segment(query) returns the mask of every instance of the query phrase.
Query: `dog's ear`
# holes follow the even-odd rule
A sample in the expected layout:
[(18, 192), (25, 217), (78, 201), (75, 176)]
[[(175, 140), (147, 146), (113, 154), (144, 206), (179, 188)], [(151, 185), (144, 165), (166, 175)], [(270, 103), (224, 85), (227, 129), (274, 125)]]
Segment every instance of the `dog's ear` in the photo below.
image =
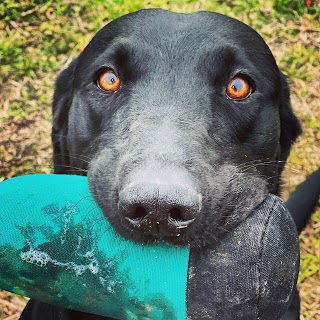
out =
[(58, 77), (55, 84), (55, 90), (53, 100), (52, 114), (53, 116), (52, 135), (53, 153), (54, 173), (69, 173), (70, 163), (67, 140), (68, 130), (68, 117), (73, 95), (73, 86), (74, 72), (77, 64), (77, 60), (74, 60), (67, 69), (63, 70)]
[(297, 138), (302, 132), (301, 126), (298, 119), (295, 115), (290, 104), (290, 95), (289, 86), (287, 81), (286, 76), (281, 73), (281, 86), (280, 109), (279, 108), (280, 117), (280, 173), (281, 173), (284, 167), (286, 161), (289, 155), (291, 147)]

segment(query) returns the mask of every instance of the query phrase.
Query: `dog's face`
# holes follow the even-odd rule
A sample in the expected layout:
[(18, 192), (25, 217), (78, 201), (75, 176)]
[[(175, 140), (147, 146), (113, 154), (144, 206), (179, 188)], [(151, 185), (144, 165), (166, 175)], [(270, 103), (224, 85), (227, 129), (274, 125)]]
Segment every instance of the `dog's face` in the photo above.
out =
[(93, 195), (114, 228), (125, 237), (142, 242), (155, 242), (160, 239), (172, 244), (202, 247), (218, 239), (225, 232), (244, 219), (265, 197), (268, 192), (278, 193), (280, 175), (291, 145), (300, 131), (300, 126), (289, 105), (289, 94), (286, 82), (279, 70), (269, 49), (260, 36), (249, 27), (238, 21), (215, 13), (201, 12), (188, 15), (159, 10), (144, 10), (120, 18), (110, 23), (99, 32), (81, 54), (57, 80), (53, 111), (54, 115), (53, 133), (55, 172), (87, 173)]

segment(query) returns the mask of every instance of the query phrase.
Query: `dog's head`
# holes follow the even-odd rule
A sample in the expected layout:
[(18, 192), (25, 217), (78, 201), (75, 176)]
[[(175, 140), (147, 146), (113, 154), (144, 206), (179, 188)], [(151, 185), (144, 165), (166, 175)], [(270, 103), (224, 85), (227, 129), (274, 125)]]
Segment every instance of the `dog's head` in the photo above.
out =
[(137, 241), (152, 242), (162, 239), (170, 244), (203, 246), (216, 240), (223, 233), (244, 219), (265, 197), (268, 192), (278, 193), (280, 176), (292, 143), (300, 132), (300, 126), (289, 104), (289, 92), (286, 80), (279, 70), (267, 45), (255, 31), (241, 22), (216, 13), (200, 12), (186, 15), (156, 9), (141, 11), (124, 16), (110, 23), (99, 32), (75, 61), (57, 78), (53, 108), (53, 137), (55, 173), (65, 173), (88, 174), (91, 190), (101, 208), (116, 230), (126, 237)]

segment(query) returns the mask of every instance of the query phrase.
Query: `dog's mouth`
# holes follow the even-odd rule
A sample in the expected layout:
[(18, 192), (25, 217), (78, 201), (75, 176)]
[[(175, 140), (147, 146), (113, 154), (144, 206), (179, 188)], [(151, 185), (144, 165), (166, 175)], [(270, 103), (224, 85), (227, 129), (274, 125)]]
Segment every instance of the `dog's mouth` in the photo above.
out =
[(127, 230), (123, 235), (127, 237), (126, 234), (131, 234), (133, 239), (143, 243), (150, 244), (161, 243), (161, 242), (165, 243), (169, 245), (174, 245), (185, 246), (189, 244), (187, 239), (190, 228), (188, 230), (188, 225), (186, 224), (183, 226), (168, 226), (166, 222), (161, 221), (151, 222), (143, 221), (133, 227), (131, 220), (126, 226)]
[(138, 206), (133, 212), (132, 214), (126, 214), (125, 219), (133, 227), (143, 231), (145, 234), (154, 235), (177, 236), (182, 233), (195, 221), (195, 217), (189, 218), (181, 214), (182, 210), (179, 208), (174, 208), (169, 210), (167, 219), (159, 220), (156, 215), (151, 212), (147, 212), (147, 210), (141, 206)]
[(257, 175), (241, 173), (234, 165), (222, 165), (214, 172), (201, 176), (203, 179), (196, 178), (185, 169), (177, 168), (148, 171), (144, 168), (140, 170), (133, 170), (122, 179), (118, 179), (118, 185), (111, 192), (104, 177), (97, 171), (98, 175), (92, 175), (89, 169), (89, 180), (92, 191), (99, 205), (104, 212), (107, 218), (116, 231), (123, 237), (133, 241), (149, 244), (164, 242), (170, 245), (199, 247), (203, 247), (218, 241), (225, 234), (246, 218), (264, 199), (268, 193), (267, 182)]
[[(192, 224), (195, 220), (195, 217), (187, 219), (181, 215), (181, 210), (178, 208), (174, 208), (169, 211), (169, 215), (167, 219), (159, 220), (156, 215), (154, 215), (150, 212), (148, 213), (143, 207), (138, 207), (137, 210), (139, 213), (139, 217), (133, 217), (126, 216), (125, 219), (128, 225), (128, 229), (138, 232), (142, 233), (148, 237), (152, 237), (159, 240), (174, 239), (184, 235), (188, 230)], [(145, 216), (141, 218), (140, 215), (144, 214)]]

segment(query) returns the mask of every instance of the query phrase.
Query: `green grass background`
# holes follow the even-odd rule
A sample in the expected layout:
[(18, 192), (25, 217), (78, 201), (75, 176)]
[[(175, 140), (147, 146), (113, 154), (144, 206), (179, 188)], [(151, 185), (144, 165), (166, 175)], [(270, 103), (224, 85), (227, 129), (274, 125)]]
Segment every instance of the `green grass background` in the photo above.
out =
[[(233, 0), (218, 1), (192, 0), (131, 0), (112, 1), (108, 0), (58, 0), (54, 1), (26, 0), (19, 1), (3, 0), (0, 5), (0, 159), (0, 181), (16, 175), (38, 172), (52, 172), (50, 137), (51, 104), (54, 81), (58, 73), (74, 59), (99, 29), (109, 21), (127, 13), (144, 8), (158, 7), (184, 13), (202, 10), (213, 10), (236, 18), (255, 28), (264, 38), (271, 48), (282, 71), (289, 76), (294, 108), (303, 124), (304, 132), (293, 149), (285, 174), (284, 197), (289, 194), (305, 175), (320, 167), (320, 40), (320, 8), (317, 0), (311, 8), (306, 8), (303, 1), (291, 0)], [(318, 207), (310, 224), (301, 236), (301, 270), (299, 281), (302, 293), (302, 319), (320, 319), (320, 212)], [(25, 302), (22, 298), (2, 292), (0, 296), (0, 319), (17, 316)]]

